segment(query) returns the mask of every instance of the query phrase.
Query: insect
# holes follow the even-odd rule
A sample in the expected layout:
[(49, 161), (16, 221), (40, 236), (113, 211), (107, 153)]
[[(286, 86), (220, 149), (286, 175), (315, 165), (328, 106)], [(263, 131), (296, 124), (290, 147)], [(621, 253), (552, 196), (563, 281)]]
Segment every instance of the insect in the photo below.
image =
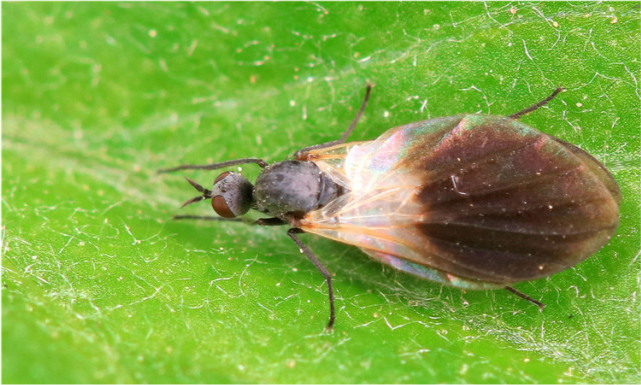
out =
[(290, 227), (287, 233), (325, 278), (329, 292), (330, 315), (327, 327), (331, 329), (336, 319), (331, 275), (299, 237), (300, 233), (310, 233), (358, 247), (370, 257), (394, 268), (429, 280), (463, 289), (485, 290), (503, 288), (542, 308), (543, 304), (511, 287), (516, 283), (548, 276), (575, 265), (596, 252), (608, 242), (618, 226), (621, 195), (615, 180), (602, 164), (578, 147), (529, 127), (517, 119), (548, 103), (563, 89), (559, 88), (539, 103), (509, 116), (459, 115), (412, 123), (392, 128), (373, 141), (346, 142), (365, 110), (373, 86), (368, 84), (363, 102), (352, 123), (339, 140), (300, 149), (292, 159), (270, 164), (259, 158), (246, 158), (205, 165), (184, 165), (158, 171), (164, 173), (189, 169), (212, 170), (249, 163), (256, 164), (263, 169), (253, 185), (239, 173), (227, 171), (217, 176), (210, 191), (187, 177), (188, 182), (202, 194), (187, 201), (182, 207), (208, 198), (219, 217), (175, 216), (176, 219), (205, 219), (237, 221), (252, 208), (268, 216), (250, 223), (263, 226), (286, 225)]

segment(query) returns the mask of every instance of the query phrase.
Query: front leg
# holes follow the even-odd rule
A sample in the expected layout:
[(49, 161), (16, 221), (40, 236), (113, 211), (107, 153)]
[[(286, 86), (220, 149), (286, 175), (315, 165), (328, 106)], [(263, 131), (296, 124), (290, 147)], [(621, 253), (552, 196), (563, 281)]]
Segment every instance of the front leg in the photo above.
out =
[(157, 170), (157, 174), (169, 173), (181, 170), (193, 169), (204, 170), (214, 170), (227, 167), (244, 164), (250, 163), (254, 163), (258, 165), (262, 168), (268, 167), (268, 163), (261, 159), (255, 158), (243, 158), (239, 159), (215, 163), (202, 165), (184, 164), (176, 167), (170, 168), (161, 169)]
[(275, 226), (284, 225), (288, 223), (279, 218), (261, 218), (255, 221), (250, 220), (241, 218), (226, 218), (215, 216), (209, 216), (187, 215), (176, 215), (172, 217), (175, 220), (179, 220), (190, 219), (211, 221), (224, 222), (228, 222), (243, 223), (248, 225), (267, 226)]

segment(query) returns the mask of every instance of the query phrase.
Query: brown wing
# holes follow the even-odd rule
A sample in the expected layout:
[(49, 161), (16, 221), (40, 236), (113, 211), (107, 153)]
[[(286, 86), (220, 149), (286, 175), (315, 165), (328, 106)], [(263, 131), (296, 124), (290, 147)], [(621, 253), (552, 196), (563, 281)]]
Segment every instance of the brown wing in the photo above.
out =
[(445, 273), (472, 280), (505, 284), (547, 276), (572, 266), (593, 254), (609, 240), (618, 225), (619, 189), (607, 170), (591, 156), (574, 146), (532, 129), (517, 121), (505, 117), (469, 116), (436, 119), (399, 127), (388, 131), (375, 141), (340, 147), (344, 156), (338, 161), (326, 162), (319, 158), (316, 164), (330, 174), (340, 173), (351, 191), (323, 208), (308, 214), (303, 222), (303, 230), (379, 253), (395, 257)]

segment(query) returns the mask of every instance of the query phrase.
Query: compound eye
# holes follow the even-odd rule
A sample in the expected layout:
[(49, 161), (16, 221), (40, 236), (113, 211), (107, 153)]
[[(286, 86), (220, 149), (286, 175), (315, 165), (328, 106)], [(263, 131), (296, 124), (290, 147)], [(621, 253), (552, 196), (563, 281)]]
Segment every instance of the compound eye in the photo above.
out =
[(212, 208), (217, 214), (224, 218), (234, 218), (238, 216), (243, 215), (249, 211), (253, 202), (253, 187), (250, 182), (238, 173), (230, 172), (225, 172), (218, 176), (215, 180), (212, 192)]
[(224, 197), (219, 195), (212, 198), (212, 206), (214, 211), (219, 215), (224, 218), (235, 218), (236, 216), (231, 210)]
[(232, 173), (228, 171), (221, 174), (215, 179), (214, 184), (214, 185), (220, 181), (221, 180), (227, 177), (227, 176)]

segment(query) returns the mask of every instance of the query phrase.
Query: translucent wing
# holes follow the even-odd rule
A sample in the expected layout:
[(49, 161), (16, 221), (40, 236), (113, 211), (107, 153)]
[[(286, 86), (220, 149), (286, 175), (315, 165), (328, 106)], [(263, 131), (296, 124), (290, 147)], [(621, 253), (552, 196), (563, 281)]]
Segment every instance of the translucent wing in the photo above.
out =
[(485, 282), (500, 285), (544, 277), (574, 265), (593, 254), (609, 240), (618, 225), (619, 189), (607, 170), (588, 154), (576, 147), (508, 118), (469, 115), (461, 117), (448, 117), (410, 124), (389, 130), (375, 141), (346, 144), (310, 152), (310, 159), (350, 191), (322, 208), (309, 213), (302, 221), (302, 230), (359, 247), (371, 256), (402, 270), (418, 275), (456, 285), (456, 279), (472, 282)]

